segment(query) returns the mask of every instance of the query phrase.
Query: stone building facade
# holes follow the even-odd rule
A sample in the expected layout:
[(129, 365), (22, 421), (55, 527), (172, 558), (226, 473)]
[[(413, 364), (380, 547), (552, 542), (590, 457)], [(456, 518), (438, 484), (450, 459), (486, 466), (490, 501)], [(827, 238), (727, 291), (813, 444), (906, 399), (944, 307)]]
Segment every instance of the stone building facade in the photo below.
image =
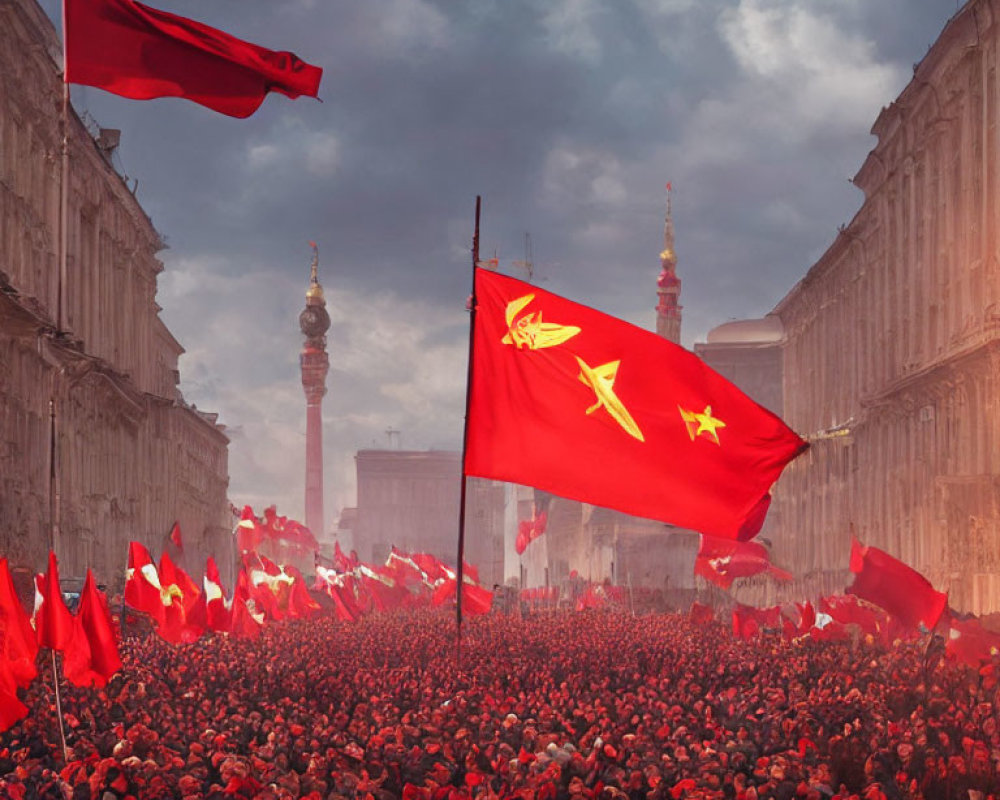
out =
[[(352, 530), (354, 547), (362, 561), (383, 564), (394, 546), (409, 552), (429, 552), (449, 564), (456, 565), (461, 483), (461, 455), (452, 451), (414, 451), (387, 449), (359, 450), (355, 456), (357, 472), (357, 505)], [(503, 582), (505, 486), (498, 482), (470, 477), (467, 485), (466, 508), (465, 561), (479, 568), (480, 581), (488, 587)]]
[(863, 206), (818, 262), (772, 311), (784, 326), (784, 417), (795, 430), (816, 437), (812, 448), (787, 468), (774, 496), (782, 527), (775, 535), (773, 559), (800, 577), (782, 592), (798, 596), (841, 588), (849, 582), (848, 561), (852, 531), (863, 543), (881, 547), (924, 573), (958, 610), (985, 613), (1000, 611), (1000, 132), (1000, 1), (972, 0), (955, 15), (914, 72), (913, 79), (895, 102), (883, 109), (872, 128), (878, 142), (853, 180), (865, 195)]
[(178, 357), (184, 351), (160, 319), (156, 296), (162, 241), (129, 188), (109, 163), (117, 131), (93, 136), (71, 109), (68, 115), (68, 187), (65, 270), (60, 263), (61, 110), (60, 43), (51, 22), (34, 0), (0, 0), (0, 550), (22, 574), (43, 568), (50, 544), (54, 544), (64, 576), (82, 576), (88, 566), (112, 588), (121, 585), (128, 540), (141, 540), (158, 554), (175, 520), (185, 536), (185, 563), (196, 570), (208, 553), (226, 554), (229, 536), (227, 438), (214, 417), (186, 404), (178, 391)]

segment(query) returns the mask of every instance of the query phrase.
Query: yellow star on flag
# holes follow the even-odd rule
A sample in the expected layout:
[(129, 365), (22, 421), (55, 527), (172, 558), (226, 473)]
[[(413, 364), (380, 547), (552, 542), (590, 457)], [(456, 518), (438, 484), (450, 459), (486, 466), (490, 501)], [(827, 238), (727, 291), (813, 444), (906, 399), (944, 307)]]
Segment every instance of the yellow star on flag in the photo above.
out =
[(726, 427), (726, 423), (719, 419), (712, 416), (712, 408), (707, 404), (703, 412), (693, 412), (677, 406), (692, 441), (699, 436), (703, 436), (713, 441), (718, 445), (722, 446), (717, 432), (719, 428)]

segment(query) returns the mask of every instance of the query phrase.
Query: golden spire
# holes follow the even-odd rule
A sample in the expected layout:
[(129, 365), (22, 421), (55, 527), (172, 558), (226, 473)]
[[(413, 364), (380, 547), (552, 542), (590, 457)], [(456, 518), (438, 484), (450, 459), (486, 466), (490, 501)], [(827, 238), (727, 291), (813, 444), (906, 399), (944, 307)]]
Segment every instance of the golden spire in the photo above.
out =
[(664, 250), (660, 253), (661, 262), (668, 262), (675, 263), (674, 246), (674, 229), (671, 211), (671, 182), (666, 183), (667, 197), (667, 203), (664, 230)]
[(318, 280), (318, 245), (311, 241), (310, 244), (313, 249), (313, 256), (311, 264), (311, 274), (310, 287), (306, 293), (307, 302), (312, 301), (317, 301), (325, 305), (325, 299), (323, 290)]

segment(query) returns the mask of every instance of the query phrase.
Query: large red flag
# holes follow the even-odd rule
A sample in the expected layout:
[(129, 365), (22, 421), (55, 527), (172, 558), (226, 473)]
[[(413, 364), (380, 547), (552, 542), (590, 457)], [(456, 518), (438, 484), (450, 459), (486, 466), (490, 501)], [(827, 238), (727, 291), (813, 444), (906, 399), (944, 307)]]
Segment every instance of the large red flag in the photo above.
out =
[(850, 561), (850, 568), (854, 574), (854, 581), (846, 591), (882, 608), (906, 626), (915, 629), (922, 626), (929, 630), (934, 628), (947, 605), (947, 593), (937, 592), (926, 578), (908, 565), (879, 549), (871, 546), (862, 546), (857, 539), (853, 539)]
[(129, 0), (65, 0), (65, 82), (94, 86), (132, 99), (183, 97), (233, 117), (249, 117), (260, 105), (268, 91), (276, 91), (293, 98), (303, 95), (317, 97), (322, 70), (306, 63), (290, 52), (277, 52), (246, 42), (207, 25)]
[(726, 538), (749, 539), (759, 531), (770, 501), (770, 489), (785, 465), (808, 445), (772, 413), (761, 407), (693, 354), (655, 334), (517, 280), (477, 268), (473, 367), (465, 474), (533, 485), (556, 494)]
[(41, 601), (40, 607), (36, 610), (35, 621), (38, 645), (63, 652), (72, 642), (77, 626), (65, 603), (60, 585), (57, 560), (54, 552), (50, 551), (47, 571), (44, 576), (38, 576), (37, 585)]
[(81, 595), (78, 613), (79, 627), (78, 639), (74, 641), (74, 649), (85, 641), (87, 646), (81, 649), (89, 655), (84, 659), (76, 659), (67, 654), (64, 664), (64, 673), (67, 680), (74, 685), (103, 687), (122, 665), (118, 650), (115, 629), (105, 597), (96, 587), (91, 570), (89, 568)]

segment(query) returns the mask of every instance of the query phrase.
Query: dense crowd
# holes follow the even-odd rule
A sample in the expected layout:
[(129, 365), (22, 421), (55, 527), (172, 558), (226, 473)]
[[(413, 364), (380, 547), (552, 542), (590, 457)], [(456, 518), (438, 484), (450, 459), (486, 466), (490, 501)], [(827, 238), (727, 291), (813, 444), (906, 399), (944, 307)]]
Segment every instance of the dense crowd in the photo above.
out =
[(13, 798), (247, 800), (358, 798), (370, 800), (570, 799), (797, 798), (965, 800), (1000, 796), (1000, 738), (997, 687), (989, 667), (980, 672), (928, 655), (926, 640), (884, 648), (872, 642), (783, 641), (779, 636), (741, 642), (722, 623), (694, 624), (686, 615), (551, 611), (521, 616), (496, 614), (465, 620), (459, 658), (453, 617), (438, 610), (423, 610), (368, 616), (353, 624), (327, 619), (271, 625), (256, 642), (217, 634), (189, 645), (172, 645), (155, 636), (129, 637), (122, 645), (124, 668), (103, 691), (62, 687), (68, 753), (61, 752), (51, 675), (31, 685), (28, 718), (0, 736), (0, 796)]

